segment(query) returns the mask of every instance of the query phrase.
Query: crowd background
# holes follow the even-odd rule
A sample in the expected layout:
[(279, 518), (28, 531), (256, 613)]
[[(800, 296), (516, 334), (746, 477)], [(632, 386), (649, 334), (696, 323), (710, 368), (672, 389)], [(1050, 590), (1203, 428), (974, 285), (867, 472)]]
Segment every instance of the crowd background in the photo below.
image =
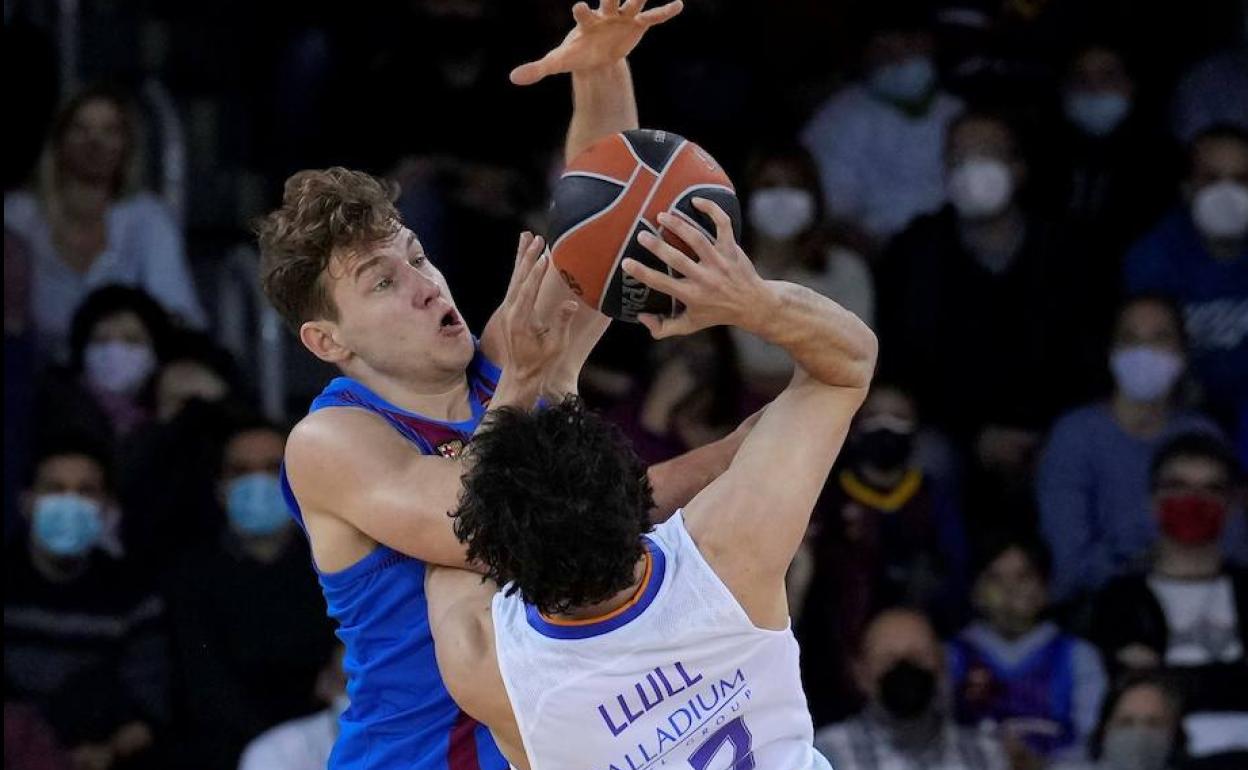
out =
[[(790, 579), (790, 600), (819, 747), (839, 768), (1242, 768), (1248, 743), (1248, 531), (1244, 518), (1248, 430), (1248, 11), (1236, 0), (967, 0), (931, 3), (686, 0), (682, 17), (645, 39), (632, 61), (643, 125), (684, 134), (714, 153), (735, 179), (746, 217), (745, 247), (763, 275), (807, 284), (859, 314), (880, 336), (880, 373), (819, 503)], [(280, 332), (257, 292), (251, 220), (277, 202), (284, 177), (300, 168), (347, 164), (395, 179), (402, 213), (446, 276), (464, 317), (479, 329), (502, 293), (519, 229), (540, 231), (570, 109), (567, 82), (511, 87), (507, 70), (546, 51), (569, 27), (568, 3), (554, 0), (299, 3), (5, 0), (4, 57), (10, 80), (4, 203), (5, 768), (322, 768), (345, 697), (339, 657), (302, 537), (286, 515), (275, 482), (287, 429), (331, 374)], [(646, 461), (659, 461), (717, 438), (782, 389), (792, 366), (781, 351), (725, 328), (655, 344), (639, 327), (613, 326), (585, 371), (581, 393), (622, 427)]]

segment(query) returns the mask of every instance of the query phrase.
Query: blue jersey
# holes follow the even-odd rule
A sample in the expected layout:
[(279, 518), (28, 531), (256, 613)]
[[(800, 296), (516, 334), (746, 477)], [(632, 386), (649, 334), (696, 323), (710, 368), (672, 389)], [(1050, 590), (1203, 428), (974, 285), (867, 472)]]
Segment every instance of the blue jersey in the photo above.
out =
[[(317, 572), (330, 615), (338, 624), (337, 635), (345, 646), (344, 668), (347, 675), (350, 706), (340, 719), (340, 732), (328, 765), (333, 770), (502, 770), (508, 766), (486, 729), (459, 710), (444, 686), (436, 663), (424, 589), (425, 564), (380, 544), (358, 563), (336, 573)], [(423, 454), (457, 455), (477, 428), (496, 385), (500, 371), (478, 351), (468, 369), (472, 418), (455, 424), (431, 419), (393, 406), (355, 380), (343, 377), (333, 380), (313, 402), (310, 412), (329, 407), (359, 408), (378, 414)], [(293, 516), (303, 526), (300, 510), (283, 470), (281, 486)]]

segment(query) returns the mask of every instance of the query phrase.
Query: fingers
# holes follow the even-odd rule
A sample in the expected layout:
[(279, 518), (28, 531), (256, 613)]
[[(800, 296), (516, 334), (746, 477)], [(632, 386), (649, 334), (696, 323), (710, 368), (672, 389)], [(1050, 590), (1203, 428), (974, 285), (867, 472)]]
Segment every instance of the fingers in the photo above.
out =
[(656, 315), (647, 313), (642, 313), (637, 316), (637, 320), (649, 331), (654, 339), (659, 339), (663, 336), (662, 332), (664, 319)]
[[(592, 24), (596, 19), (595, 14), (590, 9), (587, 3), (582, 1), (575, 4), (572, 9), (572, 14), (576, 23), (581, 26)], [(613, 2), (613, 0), (603, 0), (603, 4), (607, 4)]]
[(665, 5), (639, 14), (637, 18), (641, 21), (648, 27), (663, 23), (677, 16), (683, 9), (683, 4), (682, 0), (674, 0)]
[(645, 0), (625, 0), (620, 7), (620, 11), (621, 15), (630, 16), (636, 15), (645, 4)]
[(513, 271), (509, 280), (509, 284), (505, 293), (504, 304), (510, 302), (514, 297), (522, 275), (527, 271), (522, 268), (527, 250), (533, 239), (533, 235), (528, 231), (524, 231), (520, 234)]
[(695, 323), (689, 314), (685, 313), (674, 318), (663, 317), (653, 314), (638, 314), (638, 321), (643, 324), (651, 334), (654, 339), (662, 339), (668, 337), (689, 334), (704, 328)]
[(684, 291), (679, 280), (668, 275), (648, 267), (633, 259), (628, 258), (623, 261), (621, 266), (625, 273), (640, 281), (652, 289), (665, 293), (683, 301), (685, 300)]
[(620, 11), (620, 4), (619, 0), (600, 0), (599, 5), (599, 12), (605, 16), (612, 16), (617, 15)]
[(675, 271), (684, 275), (691, 275), (698, 269), (697, 264), (683, 252), (667, 243), (652, 233), (644, 230), (638, 237), (639, 243), (645, 248), (656, 256)]
[(578, 308), (577, 303), (570, 301), (564, 301), (559, 308), (551, 331), (558, 346), (557, 350), (566, 349), (569, 344), (572, 322)]
[(719, 259), (715, 252), (715, 247), (703, 232), (682, 217), (664, 212), (657, 216), (659, 224), (666, 228), (693, 250), (701, 260), (716, 263)]
[(700, 211), (709, 216), (716, 226), (716, 243), (724, 256), (732, 255), (735, 251), (736, 242), (730, 217), (716, 204), (708, 199), (695, 197), (692, 201), (693, 206)]
[(531, 313), (540, 287), (550, 263), (550, 259), (542, 257), (533, 266), (524, 277), (516, 296), (514, 308), (516, 312), (527, 315)]

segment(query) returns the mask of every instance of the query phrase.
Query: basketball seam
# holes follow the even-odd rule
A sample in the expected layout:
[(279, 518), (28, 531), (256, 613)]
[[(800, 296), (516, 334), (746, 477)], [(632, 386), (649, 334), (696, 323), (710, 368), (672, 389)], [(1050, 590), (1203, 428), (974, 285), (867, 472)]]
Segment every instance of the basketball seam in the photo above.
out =
[(560, 235), (556, 242), (549, 246), (552, 254), (567, 237), (595, 220), (604, 216), (618, 205), (642, 168), (650, 169), (643, 164), (639, 164), (634, 170), (633, 174), (623, 186), (620, 193), (608, 206), (577, 223)]
[[(682, 139), (681, 143), (670, 155), (666, 164), (658, 174), (646, 198), (638, 209), (638, 213), (628, 231), (628, 235), (620, 247), (610, 269), (607, 273), (606, 281), (601, 289), (599, 307), (601, 311), (601, 302), (606, 296), (612, 278), (618, 270), (638, 222), (644, 221), (644, 214), (649, 204), (659, 189), (666, 174), (674, 164), (675, 160), (689, 143), (687, 139)], [(671, 297), (671, 309), (669, 313), (669, 318), (675, 315), (675, 298)], [(667, 273), (671, 277), (671, 268), (664, 263)], [(639, 163), (646, 168), (650, 167), (638, 158)]]
[[(678, 201), (691, 191), (707, 189), (722, 190), (735, 195), (735, 190), (729, 187), (723, 185), (709, 184), (699, 184), (690, 186), (681, 191), (678, 195), (674, 196), (673, 200)], [(703, 232), (710, 240), (714, 241), (718, 235), (709, 231), (691, 217), (678, 209), (673, 209), (674, 213), (680, 216)]]
[(604, 175), (591, 172), (581, 171), (571, 171), (563, 174), (561, 178), (577, 176), (591, 178), (610, 183), (622, 187), (627, 185), (624, 181)]

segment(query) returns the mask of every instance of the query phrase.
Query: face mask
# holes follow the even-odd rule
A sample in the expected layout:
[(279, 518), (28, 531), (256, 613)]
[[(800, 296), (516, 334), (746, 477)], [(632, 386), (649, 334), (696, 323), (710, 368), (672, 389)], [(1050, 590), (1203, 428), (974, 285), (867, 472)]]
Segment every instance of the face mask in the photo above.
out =
[(936, 678), (933, 672), (904, 659), (890, 668), (880, 679), (878, 685), (881, 703), (888, 713), (899, 720), (908, 721), (922, 716), (932, 704), (936, 693)]
[(949, 174), (948, 191), (952, 203), (963, 218), (973, 220), (989, 218), (1002, 212), (1010, 202), (1014, 189), (1013, 177), (1008, 167), (1002, 162), (992, 158), (972, 157), (956, 165)]
[(1220, 499), (1203, 494), (1172, 494), (1161, 499), (1159, 503), (1159, 523), (1162, 531), (1167, 538), (1186, 545), (1198, 545), (1213, 542), (1220, 536), (1227, 513), (1226, 505)]
[(1123, 122), (1131, 108), (1132, 100), (1125, 95), (1117, 92), (1075, 90), (1067, 93), (1064, 102), (1064, 107), (1067, 118), (1086, 134), (1096, 137), (1108, 136)]
[(1170, 392), (1183, 370), (1183, 358), (1172, 352), (1145, 345), (1116, 348), (1110, 355), (1110, 368), (1119, 390), (1131, 400), (1146, 402), (1157, 400)]
[(899, 431), (891, 428), (879, 427), (859, 433), (856, 443), (857, 456), (864, 463), (878, 469), (887, 470), (901, 467), (910, 458), (914, 444), (914, 433), (907, 431)]
[(1237, 240), (1248, 233), (1248, 188), (1242, 184), (1231, 180), (1225, 180), (1208, 185), (1197, 192), (1193, 198), (1192, 209), (1193, 218), (1199, 230), (1207, 237), (1214, 240)]
[(71, 493), (42, 495), (36, 500), (32, 515), (32, 533), (39, 546), (53, 555), (64, 557), (77, 557), (85, 555), (99, 540), (103, 532), (100, 507), (94, 500)]
[(882, 66), (874, 70), (869, 77), (868, 85), (875, 94), (886, 100), (902, 104), (914, 104), (921, 101), (929, 95), (935, 83), (936, 73), (931, 58), (924, 56), (912, 56), (902, 61)]
[(790, 187), (776, 187), (758, 190), (750, 197), (747, 213), (750, 225), (766, 237), (775, 240), (787, 240), (805, 231), (814, 222), (815, 202), (813, 195), (807, 190)]
[(1171, 736), (1158, 728), (1139, 725), (1132, 725), (1112, 729), (1106, 735), (1103, 742), (1102, 759), (1103, 765), (1114, 770), (1161, 770), (1166, 766), (1172, 747)]
[(227, 514), (230, 522), (236, 531), (245, 536), (262, 536), (274, 534), (286, 525), (289, 517), (277, 475), (261, 472), (246, 475), (232, 480), (227, 487)]
[(88, 381), (96, 388), (111, 393), (132, 395), (139, 389), (155, 369), (156, 363), (152, 349), (145, 345), (118, 341), (91, 343), (86, 347), (84, 356), (85, 372)]

